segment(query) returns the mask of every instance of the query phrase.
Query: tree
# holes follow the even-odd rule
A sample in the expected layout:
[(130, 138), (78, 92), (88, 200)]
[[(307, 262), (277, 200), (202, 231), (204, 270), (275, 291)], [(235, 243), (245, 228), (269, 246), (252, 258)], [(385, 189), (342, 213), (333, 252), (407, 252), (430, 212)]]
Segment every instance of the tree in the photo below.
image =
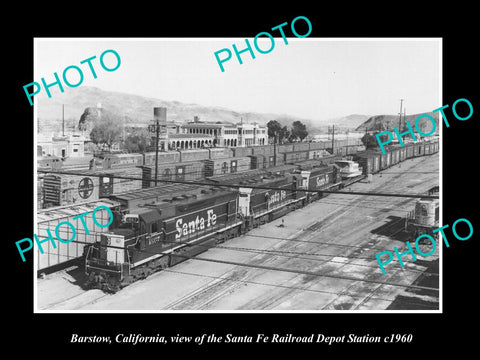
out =
[(306, 129), (306, 126), (300, 121), (294, 121), (292, 125), (291, 135), (292, 141), (294, 138), (294, 140), (298, 139), (301, 141), (307, 137), (308, 133)]
[(94, 126), (90, 133), (90, 139), (94, 144), (103, 146), (107, 146), (109, 151), (110, 151), (113, 144), (118, 141), (121, 133), (121, 128), (118, 121), (114, 121), (113, 117), (102, 117)]
[(288, 129), (287, 126), (285, 126), (281, 129), (280, 133), (281, 137), (280, 141), (283, 142), (284, 139), (288, 141), (291, 141), (291, 133)]
[(146, 128), (138, 128), (133, 130), (125, 137), (124, 148), (129, 152), (142, 152), (146, 151), (146, 150), (149, 145), (151, 137)]
[[(370, 134), (366, 133), (361, 139), (361, 140), (364, 145), (366, 149), (376, 149), (380, 146), (375, 135)], [(388, 138), (388, 134), (384, 134), (380, 136), (380, 141), (382, 142), (386, 142)]]
[(274, 137), (279, 135), (282, 129), (282, 127), (280, 123), (276, 120), (270, 120), (267, 124), (268, 132), (268, 136), (270, 137)]

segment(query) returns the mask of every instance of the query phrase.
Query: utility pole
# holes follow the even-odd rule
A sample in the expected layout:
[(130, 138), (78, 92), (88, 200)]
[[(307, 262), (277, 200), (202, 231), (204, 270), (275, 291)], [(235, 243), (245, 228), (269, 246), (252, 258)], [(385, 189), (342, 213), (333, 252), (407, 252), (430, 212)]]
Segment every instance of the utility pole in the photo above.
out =
[(122, 137), (124, 145), (125, 147), (125, 140), (126, 134), (125, 130), (126, 120), (126, 116), (124, 112), (123, 115), (123, 122)]
[(331, 132), (332, 136), (332, 155), (334, 155), (335, 154), (334, 149), (334, 143), (335, 129), (335, 125), (333, 125), (332, 128), (328, 128), (328, 133), (330, 134)]
[(402, 104), (404, 100), (405, 99), (400, 99), (400, 105), (399, 120), (399, 131), (401, 131), (401, 122), (402, 108)]
[(347, 127), (346, 133), (346, 137), (347, 143), (346, 148), (347, 152), (346, 150), (347, 155), (349, 152), (349, 130)]
[(157, 116), (156, 123), (156, 143), (155, 150), (156, 148), (155, 161), (155, 186), (157, 186), (158, 168), (158, 154), (159, 148), (158, 150), (159, 138), (159, 131), (160, 127), (159, 124), (159, 120)]
[(275, 131), (274, 134), (274, 166), (276, 166), (277, 162), (277, 151), (276, 147), (277, 141), (277, 131)]
[(65, 136), (65, 126), (64, 111), (64, 104), (62, 104), (62, 136)]
[[(160, 133), (160, 128), (165, 126), (165, 134), (168, 140), (168, 135), (166, 127), (167, 126), (166, 119), (166, 107), (154, 107), (154, 117), (155, 125), (148, 125), (148, 131), (156, 133), (155, 148), (155, 181), (154, 179), (155, 186), (157, 186), (158, 166), (159, 137)], [(161, 119), (162, 123), (159, 123)]]

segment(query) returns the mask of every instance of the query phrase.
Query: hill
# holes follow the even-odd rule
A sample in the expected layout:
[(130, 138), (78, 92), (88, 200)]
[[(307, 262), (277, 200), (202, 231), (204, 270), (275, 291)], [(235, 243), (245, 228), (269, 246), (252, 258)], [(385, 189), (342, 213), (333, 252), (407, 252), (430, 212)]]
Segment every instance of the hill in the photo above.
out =
[[(371, 117), (366, 121), (357, 127), (355, 131), (370, 131), (375, 132), (387, 130), (393, 130), (394, 126), (398, 128), (399, 126), (399, 115), (377, 115)], [(436, 132), (440, 131), (439, 130), (439, 117), (438, 113), (426, 112), (425, 113), (415, 114), (406, 116), (405, 120), (409, 122), (412, 128), (415, 129), (415, 122), (418, 116), (425, 114), (429, 114), (434, 118), (437, 125)], [(428, 119), (424, 119), (419, 121), (419, 126), (421, 131), (425, 133), (430, 132), (432, 127), (431, 123)], [(403, 128), (404, 119), (402, 116), (402, 130)]]
[(62, 127), (62, 104), (65, 105), (66, 128), (72, 131), (73, 125), (77, 129), (81, 117), (86, 108), (96, 108), (99, 103), (102, 109), (106, 109), (111, 113), (119, 116), (124, 119), (127, 126), (139, 126), (149, 124), (153, 118), (153, 107), (167, 107), (167, 121), (177, 122), (192, 121), (194, 116), (199, 116), (201, 121), (218, 121), (236, 123), (242, 121), (250, 123), (256, 122), (263, 125), (274, 118), (284, 125), (290, 126), (293, 121), (299, 120), (309, 128), (312, 123), (311, 119), (306, 119), (284, 114), (280, 114), (249, 112), (239, 112), (220, 107), (214, 107), (170, 101), (111, 91), (105, 91), (95, 87), (82, 86), (75, 89), (69, 89), (63, 93), (53, 94), (51, 98), (47, 98), (45, 94), (34, 101), (38, 101), (38, 109), (37, 116), (39, 120), (38, 132), (59, 132)]

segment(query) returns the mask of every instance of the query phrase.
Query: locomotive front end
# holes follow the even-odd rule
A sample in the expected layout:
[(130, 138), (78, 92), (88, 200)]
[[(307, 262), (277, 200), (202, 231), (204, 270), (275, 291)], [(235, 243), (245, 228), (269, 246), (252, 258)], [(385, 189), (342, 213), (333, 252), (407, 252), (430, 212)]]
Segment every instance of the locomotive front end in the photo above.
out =
[(128, 274), (129, 265), (125, 258), (125, 235), (108, 233), (100, 235), (100, 240), (87, 248), (85, 259), (85, 271), (88, 278), (86, 286), (93, 288), (99, 288), (105, 291), (109, 291), (114, 292), (119, 290), (125, 277), (125, 274)]

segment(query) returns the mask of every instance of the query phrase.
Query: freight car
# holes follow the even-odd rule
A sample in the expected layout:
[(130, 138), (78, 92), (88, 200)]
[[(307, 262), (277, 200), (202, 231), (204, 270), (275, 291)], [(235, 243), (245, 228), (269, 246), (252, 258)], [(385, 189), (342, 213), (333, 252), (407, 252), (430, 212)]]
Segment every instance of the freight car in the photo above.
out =
[[(108, 223), (109, 219), (108, 212), (102, 209), (96, 211), (95, 220), (93, 220), (92, 211), (100, 206), (107, 206), (113, 212), (120, 210), (120, 203), (107, 199), (96, 200), (79, 204), (55, 207), (38, 211), (37, 216), (37, 229), (36, 233), (39, 239), (45, 239), (49, 237), (48, 230), (53, 234), (54, 229), (63, 222), (69, 222), (75, 227), (76, 231), (75, 240), (70, 242), (57, 242), (55, 248), (52, 242), (47, 241), (42, 244), (43, 254), (37, 246), (37, 272), (50, 272), (59, 267), (64, 266), (68, 263), (78, 262), (82, 257), (84, 253), (84, 248), (86, 244), (91, 244), (100, 239), (100, 234), (108, 231), (107, 228), (97, 225)], [(70, 227), (59, 227), (59, 236), (64, 239), (68, 239), (72, 237)], [(87, 213), (84, 217), (80, 215)], [(84, 230), (89, 228), (89, 232)]]
[[(204, 164), (200, 161), (189, 161), (187, 162), (170, 163), (164, 164), (159, 164), (157, 170), (157, 180), (162, 180), (194, 181), (204, 178)], [(142, 181), (143, 179), (142, 187), (146, 188), (154, 186), (155, 174), (155, 166), (143, 166), (141, 167)]]
[[(43, 178), (43, 183), (41, 191), (38, 195), (43, 199), (42, 203), (44, 208), (74, 204), (82, 202), (98, 200), (109, 196), (114, 193), (124, 192), (141, 188), (142, 183), (141, 178), (142, 171), (140, 168), (133, 167), (129, 168), (109, 169), (97, 171), (96, 170), (70, 171), (65, 170), (60, 174), (46, 174)], [(121, 177), (132, 177), (140, 180), (133, 180), (118, 178)]]
[[(318, 166), (310, 160), (293, 164), (210, 177), (201, 181), (210, 183), (168, 190), (164, 187), (153, 188), (149, 194), (139, 192), (135, 195), (118, 195), (111, 198), (123, 205), (124, 211), (120, 212), (122, 219), (116, 219), (109, 233), (101, 235), (100, 240), (86, 249), (85, 256), (85, 267), (89, 280), (89, 285), (101, 287), (105, 290), (115, 291), (137, 279), (147, 276), (152, 272), (175, 264), (193, 256), (231, 237), (236, 236), (262, 224), (275, 219), (322, 196), (321, 190), (341, 188), (348, 179), (341, 180), (342, 175), (339, 166), (334, 164), (325, 164), (325, 159), (319, 159)], [(357, 154), (360, 164), (365, 166), (367, 173), (381, 171), (382, 158), (379, 152), (368, 151), (363, 154)], [(383, 159), (384, 168), (392, 165), (392, 152)], [(339, 155), (333, 155), (328, 161), (333, 162), (340, 160)], [(314, 194), (304, 190), (316, 190), (320, 192)], [(400, 151), (394, 158), (401, 159)], [(355, 163), (348, 163), (349, 167), (354, 167)], [(405, 155), (407, 159), (408, 146)]]
[[(324, 149), (329, 148), (332, 153), (331, 141), (325, 141), (321, 142), (305, 142), (274, 145), (268, 145), (245, 147), (237, 147), (233, 148), (225, 147), (215, 147), (207, 149), (191, 149), (160, 151), (158, 154), (158, 160), (159, 164), (168, 164), (197, 161), (246, 157), (258, 157), (256, 163), (261, 164), (265, 167), (274, 166), (301, 160), (320, 157), (324, 153)], [(96, 164), (102, 169), (125, 168), (137, 166), (154, 166), (157, 155), (155, 152), (146, 152), (144, 153), (115, 153), (98, 155), (95, 159)], [(343, 156), (357, 152), (363, 149), (363, 145), (355, 143), (355, 141), (335, 140), (334, 145), (335, 155)]]

